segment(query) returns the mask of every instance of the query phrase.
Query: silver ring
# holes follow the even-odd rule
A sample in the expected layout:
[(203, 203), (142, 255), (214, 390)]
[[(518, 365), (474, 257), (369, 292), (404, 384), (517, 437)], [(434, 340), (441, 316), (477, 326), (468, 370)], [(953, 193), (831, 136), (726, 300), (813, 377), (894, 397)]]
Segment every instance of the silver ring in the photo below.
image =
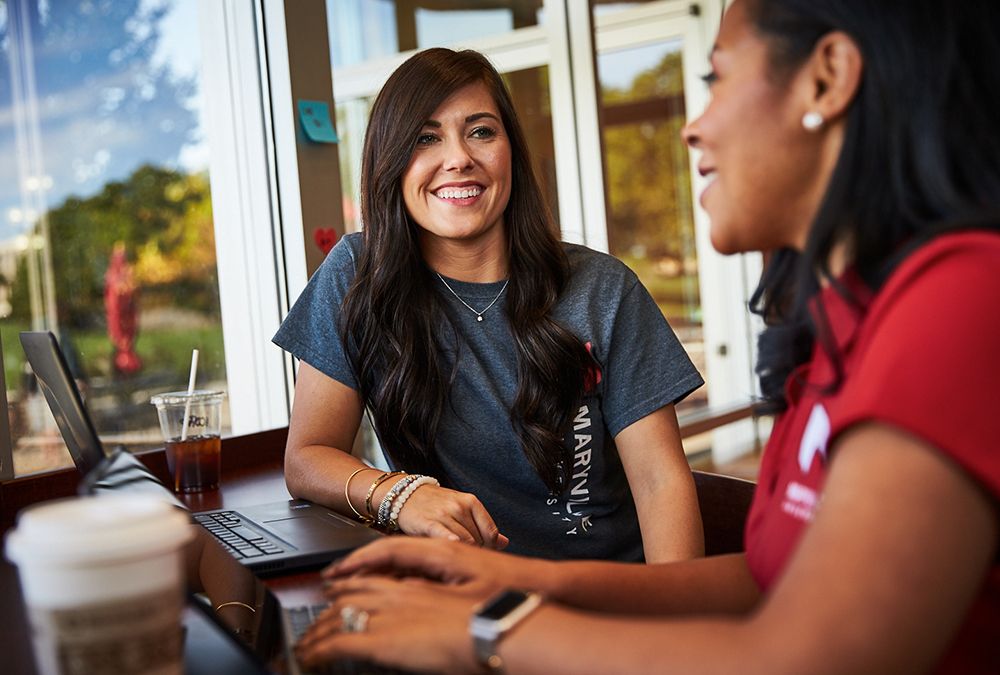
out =
[(341, 632), (348, 633), (360, 633), (366, 631), (370, 617), (369, 613), (354, 606), (349, 605), (342, 608), (340, 612), (341, 622)]

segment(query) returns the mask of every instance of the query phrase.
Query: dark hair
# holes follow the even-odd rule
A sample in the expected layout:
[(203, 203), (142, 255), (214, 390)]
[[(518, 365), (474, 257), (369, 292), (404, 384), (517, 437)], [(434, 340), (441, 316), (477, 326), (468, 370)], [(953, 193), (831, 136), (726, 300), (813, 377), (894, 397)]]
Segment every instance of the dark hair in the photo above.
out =
[(785, 77), (809, 57), (819, 39), (831, 31), (842, 31), (856, 43), (863, 57), (863, 77), (847, 115), (843, 148), (802, 252), (784, 250), (773, 252), (750, 305), (768, 325), (760, 338), (757, 370), (768, 413), (785, 409), (784, 383), (795, 367), (808, 359), (814, 335), (833, 357), (837, 357), (824, 332), (810, 321), (807, 302), (818, 289), (817, 274), (830, 278), (828, 259), (836, 245), (847, 244), (854, 268), (870, 288), (876, 291), (902, 259), (920, 245), (942, 233), (967, 228), (996, 229), (1000, 224), (1000, 67), (1000, 46), (995, 34), (1000, 22), (1000, 3), (929, 0), (745, 0), (751, 22), (769, 44), (772, 76)]
[(422, 127), (444, 100), (468, 84), (483, 83), (492, 95), (511, 146), (512, 177), (511, 194), (504, 215), (509, 261), (509, 280), (504, 305), (516, 346), (519, 385), (510, 416), (527, 458), (547, 486), (556, 493), (562, 489), (573, 458), (562, 439), (582, 395), (589, 354), (577, 338), (549, 316), (567, 280), (568, 263), (531, 166), (527, 144), (506, 85), (488, 60), (477, 52), (436, 48), (422, 51), (407, 60), (390, 76), (374, 102), (364, 142), (361, 178), (361, 210), (364, 244), (357, 266), (357, 275), (344, 301), (342, 331), (363, 400), (371, 412), (382, 447), (395, 462), (406, 469), (442, 475), (434, 441), (458, 360), (446, 371), (446, 337), (438, 333), (445, 316), (433, 277), (421, 254), (418, 225), (408, 216), (400, 185)]

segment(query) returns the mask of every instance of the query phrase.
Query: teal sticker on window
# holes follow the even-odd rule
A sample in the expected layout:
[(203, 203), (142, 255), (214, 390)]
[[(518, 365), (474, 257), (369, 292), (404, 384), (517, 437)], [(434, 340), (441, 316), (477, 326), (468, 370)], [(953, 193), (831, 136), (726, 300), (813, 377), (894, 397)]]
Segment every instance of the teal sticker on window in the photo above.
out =
[(303, 130), (310, 141), (318, 143), (338, 143), (339, 139), (331, 121), (329, 106), (326, 102), (321, 101), (299, 100), (298, 105), (299, 117)]

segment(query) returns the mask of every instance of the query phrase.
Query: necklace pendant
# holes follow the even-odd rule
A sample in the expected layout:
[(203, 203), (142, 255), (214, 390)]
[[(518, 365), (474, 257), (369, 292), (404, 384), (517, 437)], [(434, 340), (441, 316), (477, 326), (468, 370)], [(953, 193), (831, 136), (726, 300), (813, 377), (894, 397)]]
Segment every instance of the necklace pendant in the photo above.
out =
[(505, 281), (499, 292), (494, 298), (482, 311), (478, 311), (470, 305), (460, 296), (454, 290), (441, 275), (440, 273), (436, 273), (441, 282), (456, 299), (470, 311), (476, 314), (476, 318), (477, 322), (482, 322), (484, 313), (496, 304), (507, 287), (510, 279)]

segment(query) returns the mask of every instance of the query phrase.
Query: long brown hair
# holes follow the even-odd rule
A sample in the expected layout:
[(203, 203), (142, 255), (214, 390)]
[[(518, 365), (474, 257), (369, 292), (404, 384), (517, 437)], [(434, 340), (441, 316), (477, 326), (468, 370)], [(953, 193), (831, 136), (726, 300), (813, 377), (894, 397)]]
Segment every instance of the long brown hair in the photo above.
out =
[(865, 72), (849, 110), (840, 155), (802, 253), (787, 248), (773, 253), (751, 302), (751, 309), (764, 317), (767, 327), (759, 339), (757, 371), (764, 400), (763, 412), (779, 412), (787, 408), (786, 381), (811, 357), (813, 340), (817, 338), (838, 372), (830, 388), (838, 388), (843, 374), (838, 351), (827, 333), (812, 322), (808, 302), (819, 290), (818, 274), (836, 283), (829, 267), (831, 252), (844, 243), (850, 246), (852, 265), (873, 292), (878, 290), (901, 261), (917, 247), (942, 234), (967, 229), (1000, 230), (1000, 136), (994, 131), (1000, 112), (1000, 72), (996, 67), (1000, 52), (994, 31), (1000, 20), (998, 3), (950, 3), (937, 0), (909, 0), (905, 3), (869, 2), (865, 0), (754, 0), (746, 5), (754, 26), (768, 43), (771, 75), (778, 81), (789, 77), (807, 60), (821, 37), (835, 30), (845, 33), (859, 46)]
[(510, 416), (527, 458), (552, 492), (562, 491), (573, 457), (562, 440), (580, 399), (590, 356), (577, 338), (549, 316), (568, 279), (568, 263), (531, 166), (525, 138), (506, 85), (488, 60), (478, 52), (433, 48), (415, 54), (391, 75), (374, 102), (364, 142), (361, 178), (361, 210), (364, 244), (354, 281), (343, 303), (341, 330), (362, 397), (371, 414), (382, 446), (395, 463), (409, 470), (442, 475), (434, 444), (458, 360), (448, 369), (443, 355), (445, 344), (438, 328), (444, 313), (430, 270), (422, 257), (418, 237), (419, 228), (405, 208), (400, 185), (422, 127), (441, 103), (458, 90), (473, 83), (484, 83), (494, 99), (511, 146), (512, 178), (511, 195), (504, 214), (509, 260), (509, 283), (504, 305), (516, 346), (519, 385)]

